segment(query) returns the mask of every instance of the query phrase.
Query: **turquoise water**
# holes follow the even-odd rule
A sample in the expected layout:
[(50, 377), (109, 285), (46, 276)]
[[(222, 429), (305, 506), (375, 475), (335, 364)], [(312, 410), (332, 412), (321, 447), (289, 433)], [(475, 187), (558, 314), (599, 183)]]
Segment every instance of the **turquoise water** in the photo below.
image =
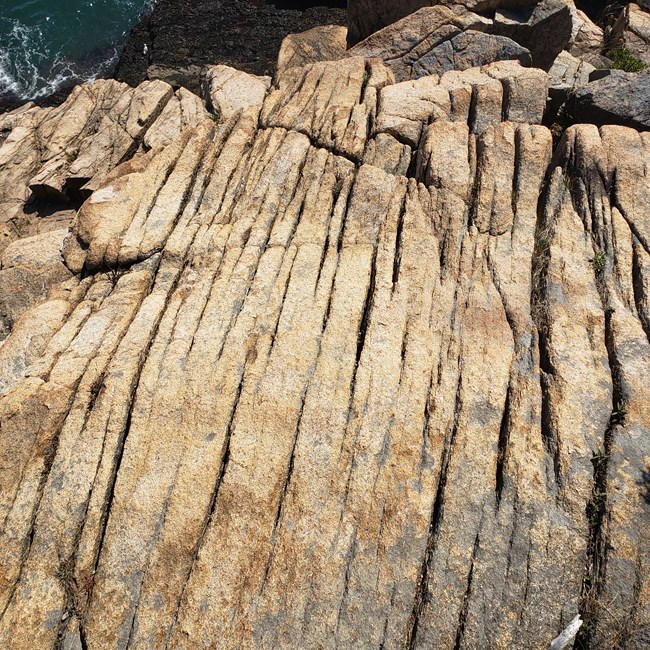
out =
[(13, 96), (22, 99), (32, 99), (50, 94), (65, 84), (101, 77), (112, 68), (131, 28), (143, 11), (154, 4), (154, 0), (0, 0), (0, 98)]

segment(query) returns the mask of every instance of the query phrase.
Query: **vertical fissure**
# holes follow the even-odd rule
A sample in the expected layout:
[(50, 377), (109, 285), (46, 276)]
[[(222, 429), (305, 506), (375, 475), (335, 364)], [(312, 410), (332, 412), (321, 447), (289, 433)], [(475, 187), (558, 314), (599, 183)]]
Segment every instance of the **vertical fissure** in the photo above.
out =
[(458, 431), (460, 415), (462, 408), (462, 369), (459, 369), (459, 377), (456, 394), (453, 421), (450, 434), (445, 443), (437, 489), (429, 523), (427, 542), (417, 582), (412, 611), (407, 628), (406, 646), (408, 650), (415, 649), (420, 620), (427, 602), (429, 572), (444, 512), (444, 499), (449, 467), (456, 436)]

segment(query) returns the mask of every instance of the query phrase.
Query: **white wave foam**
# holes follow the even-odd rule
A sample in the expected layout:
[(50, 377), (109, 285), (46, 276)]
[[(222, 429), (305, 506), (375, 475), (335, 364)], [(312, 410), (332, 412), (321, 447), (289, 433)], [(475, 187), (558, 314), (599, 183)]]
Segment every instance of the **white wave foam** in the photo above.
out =
[[(48, 51), (48, 43), (40, 26), (23, 24), (19, 20), (0, 17), (0, 33), (7, 34), (0, 46), (0, 97), (12, 97), (21, 100), (35, 99), (49, 95), (64, 87), (87, 81), (92, 81), (110, 72), (119, 57), (120, 47), (106, 45), (106, 51), (91, 52), (87, 58), (73, 61), (61, 52), (56, 53)], [(134, 1), (143, 9), (147, 9), (154, 5), (156, 0)], [(126, 0), (124, 8), (133, 10), (134, 0)]]

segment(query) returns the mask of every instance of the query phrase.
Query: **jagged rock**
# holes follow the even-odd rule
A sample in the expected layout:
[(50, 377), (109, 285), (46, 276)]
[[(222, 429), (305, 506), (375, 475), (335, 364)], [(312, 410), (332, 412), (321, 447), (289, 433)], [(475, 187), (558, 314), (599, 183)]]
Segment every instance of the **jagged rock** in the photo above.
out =
[(629, 50), (632, 55), (650, 66), (650, 6), (646, 9), (632, 2), (622, 11), (609, 36), (612, 44)]
[(597, 25), (582, 11), (577, 8), (573, 0), (565, 0), (569, 7), (572, 17), (572, 32), (568, 49), (569, 53), (576, 57), (587, 57), (588, 61), (591, 56), (596, 55), (601, 51), (604, 45), (604, 36), (602, 28)]
[(560, 106), (566, 102), (570, 95), (579, 88), (587, 85), (590, 81), (590, 75), (596, 68), (585, 60), (579, 59), (564, 50), (556, 59), (548, 74), (548, 81), (549, 95), (552, 105), (552, 110), (558, 110)]
[(540, 70), (521, 67), (517, 62), (508, 61), (462, 72), (454, 71), (448, 72), (440, 78), (434, 75), (387, 86), (380, 91), (375, 133), (387, 133), (414, 149), (418, 147), (423, 130), (429, 124), (438, 120), (463, 122), (476, 134), (482, 133), (486, 128), (499, 124), (505, 116), (509, 121), (535, 124), (541, 123), (545, 109), (547, 93), (546, 74)]
[[(72, 208), (103, 182), (116, 166), (141, 152), (143, 148), (162, 146), (170, 142), (181, 131), (209, 117), (198, 98), (183, 89), (174, 94), (172, 87), (160, 81), (146, 82), (134, 89), (112, 80), (100, 80), (76, 88), (60, 107), (41, 109), (31, 105), (0, 117), (0, 130), (4, 135), (0, 145), (0, 251), (16, 239), (68, 226)], [(42, 207), (33, 199), (42, 199)]]
[(283, 41), (279, 53), (276, 74), (278, 80), (286, 70), (321, 61), (337, 60), (344, 57), (346, 49), (347, 28), (336, 25), (329, 25), (316, 27), (301, 33), (288, 35)]
[(502, 60), (518, 60), (525, 65), (530, 65), (531, 60), (529, 52), (510, 39), (484, 33), (492, 24), (490, 20), (469, 12), (456, 13), (443, 5), (421, 9), (415, 13), (375, 33), (348, 51), (348, 56), (363, 56), (367, 58), (380, 58), (390, 67), (399, 82), (431, 74), (441, 74), (448, 70), (462, 70)]
[(252, 107), (259, 110), (271, 85), (271, 78), (254, 76), (242, 71), (223, 65), (209, 66), (205, 73), (204, 94), (207, 103), (217, 114), (218, 118), (227, 120), (240, 111), (245, 111)]
[(537, 67), (547, 70), (551, 67), (558, 54), (567, 47), (571, 38), (573, 27), (573, 22), (569, 6), (562, 0), (541, 0), (543, 1), (515, 10), (499, 9), (495, 15), (492, 33), (509, 37), (528, 50), (532, 57), (532, 63)]
[(146, 149), (150, 149), (167, 146), (183, 131), (209, 117), (202, 100), (197, 96), (183, 88), (179, 88), (163, 109), (158, 117), (144, 135), (143, 142)]
[(650, 129), (650, 70), (636, 73), (630, 73), (617, 70), (612, 70), (610, 74), (579, 89), (573, 96), (571, 102), (571, 112), (577, 121), (590, 123), (598, 125), (611, 124), (620, 124), (643, 130)]
[[(403, 88), (403, 101), (421, 121), (417, 150), (377, 127), (394, 79), (385, 64), (354, 57), (289, 70), (257, 111), (236, 112), (229, 120), (199, 122), (168, 144), (118, 165), (82, 206), (66, 243), (65, 258), (75, 277), (51, 288), (46, 300), (22, 313), (0, 349), (0, 647), (28, 650), (78, 644), (98, 650), (130, 647), (219, 648), (546, 648), (580, 611), (596, 648), (644, 649), (650, 622), (650, 398), (650, 239), (648, 166), (650, 138), (629, 128), (582, 125), (569, 128), (554, 156), (547, 127), (493, 118), (538, 116), (539, 72), (510, 63), (423, 79)], [(451, 110), (428, 124), (427, 110), (443, 99), (446, 91)]]
[(531, 4), (531, 0), (379, 0), (348, 0), (348, 44), (350, 48), (374, 33), (394, 23), (424, 7), (437, 6), (449, 6), (456, 11), (463, 8), (478, 12), (482, 11), (491, 12), (498, 8), (513, 8), (522, 7)]

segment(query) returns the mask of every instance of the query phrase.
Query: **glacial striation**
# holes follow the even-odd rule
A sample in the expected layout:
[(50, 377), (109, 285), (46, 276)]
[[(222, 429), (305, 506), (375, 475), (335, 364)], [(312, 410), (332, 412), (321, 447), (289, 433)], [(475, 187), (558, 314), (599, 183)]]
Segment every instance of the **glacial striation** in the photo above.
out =
[(547, 73), (512, 60), (400, 80), (382, 55), (303, 63), (339, 47), (310, 48), (295, 38), (284, 52), (300, 47), (274, 83), (220, 66), (207, 72), (213, 114), (192, 94), (156, 80), (132, 89), (108, 80), (81, 87), (58, 109), (28, 108), (3, 116), (0, 168), (5, 235), (0, 274), (0, 646), (17, 650), (65, 648), (404, 648), (414, 649), (547, 648), (579, 613), (585, 621), (579, 638), (584, 648), (642, 650), (650, 641), (650, 186), (650, 135), (625, 126), (580, 124), (569, 127), (556, 145), (544, 119)]

